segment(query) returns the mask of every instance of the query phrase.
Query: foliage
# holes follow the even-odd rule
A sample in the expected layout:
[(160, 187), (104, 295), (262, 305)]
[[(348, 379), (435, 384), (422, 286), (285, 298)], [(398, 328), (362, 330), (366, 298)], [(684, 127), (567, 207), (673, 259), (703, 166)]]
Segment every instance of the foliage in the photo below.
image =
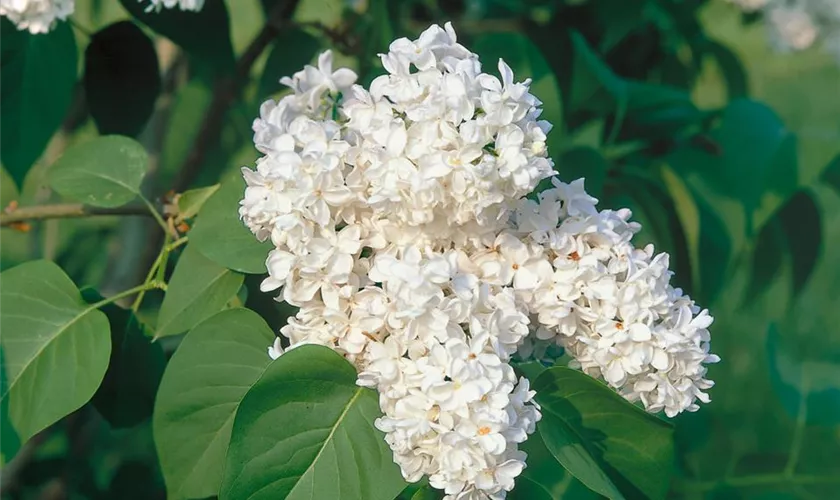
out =
[(415, 35), (430, 23), (450, 20), (488, 66), (502, 56), (545, 104), (543, 117), (555, 125), (547, 143), (561, 180), (587, 179), (587, 189), (609, 208), (629, 207), (644, 228), (637, 238), (671, 254), (676, 281), (716, 314), (712, 343), (724, 361), (711, 370), (713, 403), (668, 423), (633, 406), (600, 382), (567, 367), (528, 363), (516, 368), (531, 379), (544, 417), (524, 447), (529, 463), (508, 498), (546, 499), (631, 498), (829, 498), (835, 494), (840, 453), (840, 316), (833, 304), (840, 290), (840, 265), (832, 257), (840, 247), (840, 105), (835, 98), (840, 71), (817, 49), (794, 55), (768, 54), (761, 23), (743, 23), (725, 0), (447, 1), (206, 1), (202, 12), (148, 11), (141, 2), (123, 2), (78, 1), (72, 24), (60, 22), (50, 34), (31, 35), (2, 20), (2, 231), (0, 319), (0, 440), (4, 498), (35, 498), (54, 487), (74, 498), (242, 498), (433, 499), (442, 495), (426, 484), (406, 485), (373, 421), (380, 414), (375, 393), (355, 385), (354, 368), (329, 349), (302, 345), (272, 362), (265, 351), (293, 309), (269, 299), (259, 288), (267, 251), (240, 222), (237, 210), (244, 186), (238, 169), (256, 159), (249, 126), (262, 101), (283, 91), (279, 81), (328, 47), (367, 84), (378, 72), (377, 54), (394, 38)]

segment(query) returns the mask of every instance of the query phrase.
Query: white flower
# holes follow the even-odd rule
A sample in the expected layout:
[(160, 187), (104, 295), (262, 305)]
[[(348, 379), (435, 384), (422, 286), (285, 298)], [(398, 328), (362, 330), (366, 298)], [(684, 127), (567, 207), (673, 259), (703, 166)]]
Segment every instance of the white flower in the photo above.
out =
[[(192, 11), (196, 12), (200, 11), (203, 7), (205, 0), (149, 0), (150, 4), (146, 9), (147, 12), (154, 10), (160, 11), (161, 8), (171, 9), (172, 8), (177, 7), (184, 11)], [(145, 0), (137, 0), (142, 2)]]
[[(260, 241), (271, 241), (262, 288), (300, 309), (280, 331), (292, 347), (314, 343), (334, 349), (357, 368), (359, 385), (377, 389), (382, 417), (376, 420), (406, 481), (418, 481), (424, 476), (449, 499), (503, 499), (525, 466), (526, 455), (517, 448), (535, 430), (541, 414), (527, 379), (516, 379), (510, 356), (553, 361), (565, 349), (584, 372), (604, 379), (626, 398), (670, 415), (697, 408), (697, 401), (708, 402), (705, 364), (718, 361), (709, 351), (710, 316), (669, 284), (668, 255), (655, 255), (651, 246), (636, 250), (629, 241), (640, 226), (630, 221), (629, 210), (597, 210), (581, 179), (569, 184), (552, 179), (553, 187), (531, 201), (522, 198), (554, 171), (545, 146), (550, 124), (538, 120), (541, 104), (529, 91), (529, 81), (517, 83), (509, 66), (499, 60), (500, 79), (482, 72), (478, 57), (458, 43), (453, 28), (430, 27), (417, 40), (397, 39), (380, 59), (388, 73), (375, 79), (368, 90), (353, 84), (356, 75), (346, 69), (333, 70), (330, 52), (321, 55), (319, 63), (283, 80), (294, 93), (265, 103), (253, 125), (255, 147), (264, 154), (254, 169), (242, 169), (247, 186), (239, 208), (240, 218)], [(272, 358), (283, 354), (279, 340), (268, 351)]]
[(33, 34), (47, 33), (53, 28), (57, 20), (65, 20), (74, 12), (75, 0), (0, 0), (0, 16), (5, 16), (20, 30), (27, 30)]

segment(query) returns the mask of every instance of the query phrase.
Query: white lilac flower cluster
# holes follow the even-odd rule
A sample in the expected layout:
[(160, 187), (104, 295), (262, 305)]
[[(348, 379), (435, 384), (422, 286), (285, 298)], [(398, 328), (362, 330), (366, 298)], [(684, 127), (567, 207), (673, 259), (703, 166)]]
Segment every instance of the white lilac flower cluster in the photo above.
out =
[(758, 12), (762, 13), (772, 46), (779, 51), (786, 52), (804, 50), (821, 41), (824, 48), (840, 59), (840, 0), (729, 0), (745, 11), (751, 13)]
[[(597, 212), (596, 201), (583, 190), (583, 179), (567, 185), (557, 180), (534, 201), (524, 197), (555, 171), (544, 144), (551, 124), (539, 120), (541, 102), (529, 92), (529, 80), (517, 83), (509, 66), (499, 60), (500, 79), (483, 72), (477, 56), (458, 43), (450, 24), (430, 27), (416, 40), (398, 39), (381, 58), (387, 73), (375, 79), (368, 90), (355, 84), (356, 75), (348, 69), (333, 70), (331, 52), (322, 53), (317, 64), (282, 80), (294, 93), (264, 104), (254, 126), (256, 148), (264, 154), (254, 169), (242, 169), (247, 185), (239, 215), (259, 240), (273, 242), (262, 289), (301, 309), (280, 332), (295, 346), (310, 343), (332, 347), (358, 368), (358, 384), (378, 390), (383, 415), (374, 424), (383, 431), (406, 480), (416, 481), (425, 476), (450, 499), (504, 498), (525, 466), (525, 453), (517, 448), (535, 429), (540, 413), (527, 379), (515, 376), (511, 358), (542, 357), (550, 344), (566, 348), (584, 372), (604, 379), (631, 401), (641, 401), (649, 411), (663, 410), (669, 415), (697, 409), (696, 400), (708, 401), (705, 363), (718, 361), (709, 351), (709, 316), (669, 283), (668, 256), (634, 248), (629, 241), (639, 225), (629, 222), (629, 210)], [(283, 354), (280, 339), (268, 350), (273, 359)]]
[[(34, 34), (40, 34), (49, 32), (59, 20), (65, 20), (74, 12), (75, 0), (0, 0), (0, 16), (5, 16), (20, 30), (27, 30)], [(194, 11), (199, 11), (203, 6), (205, 0), (149, 0), (150, 3), (146, 10), (148, 11), (172, 8), (178, 6), (181, 10)]]

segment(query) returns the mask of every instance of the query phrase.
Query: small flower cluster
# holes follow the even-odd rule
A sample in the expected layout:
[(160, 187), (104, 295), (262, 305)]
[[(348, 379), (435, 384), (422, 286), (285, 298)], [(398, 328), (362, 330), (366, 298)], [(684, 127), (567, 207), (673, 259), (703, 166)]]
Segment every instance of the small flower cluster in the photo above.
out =
[[(458, 43), (451, 25), (430, 27), (416, 40), (398, 39), (380, 59), (388, 73), (375, 79), (367, 90), (355, 84), (356, 75), (348, 69), (333, 70), (330, 51), (283, 83), (294, 91), (278, 101), (267, 100), (253, 126), (255, 146), (263, 153), (254, 170), (243, 168), (247, 186), (239, 215), (259, 240), (273, 242), (262, 289), (301, 309), (280, 332), (295, 346), (310, 343), (332, 347), (358, 368), (358, 384), (378, 390), (383, 416), (374, 423), (383, 431), (406, 480), (416, 481), (425, 476), (450, 499), (504, 498), (525, 466), (525, 453), (517, 448), (535, 429), (540, 413), (527, 379), (515, 376), (511, 358), (543, 357), (551, 344), (567, 349), (584, 372), (604, 378), (628, 399), (642, 401), (650, 411), (664, 410), (670, 415), (697, 408), (695, 400), (708, 401), (704, 364), (718, 360), (708, 350), (710, 316), (669, 284), (668, 255), (635, 249), (629, 241), (639, 225), (628, 222), (629, 211), (597, 211), (581, 180), (568, 185), (557, 180), (534, 201), (523, 198), (555, 171), (544, 144), (550, 125), (540, 119), (540, 103), (529, 91), (529, 80), (517, 84), (509, 67), (499, 60), (500, 78), (482, 72), (478, 57)], [(268, 351), (273, 359), (283, 354), (280, 339)]]
[(20, 30), (27, 30), (34, 34), (45, 33), (49, 32), (57, 20), (65, 20), (74, 12), (75, 0), (0, 0), (0, 16), (5, 16)]
[[(59, 20), (65, 20), (74, 12), (75, 0), (0, 0), (0, 16), (5, 16), (20, 30), (27, 30), (34, 34), (40, 34), (49, 32)], [(166, 8), (180, 7), (181, 10), (192, 11), (199, 11), (203, 6), (205, 0), (149, 0), (150, 3), (146, 10), (151, 11)], [(146, 0), (137, 0), (141, 2)]]
[(746, 12), (761, 12), (764, 18), (771, 44), (776, 50), (784, 52), (804, 50), (814, 45), (821, 39), (823, 47), (840, 59), (840, 3), (836, 0), (729, 0)]

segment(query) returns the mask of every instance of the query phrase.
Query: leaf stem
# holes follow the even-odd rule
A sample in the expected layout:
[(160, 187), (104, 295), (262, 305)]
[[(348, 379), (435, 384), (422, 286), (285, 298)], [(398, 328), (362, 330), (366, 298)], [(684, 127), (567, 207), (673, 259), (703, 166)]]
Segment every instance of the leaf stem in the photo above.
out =
[(140, 198), (147, 207), (150, 213), (155, 219), (158, 224), (166, 234), (169, 234), (170, 232), (169, 228), (166, 223), (163, 219), (150, 200), (149, 200), (144, 196), (140, 194)]
[(162, 283), (155, 281), (150, 281), (116, 294), (116, 295), (109, 297), (93, 304), (88, 308), (93, 309), (97, 309), (103, 306), (139, 292), (144, 292), (151, 289), (158, 288), (162, 288)]
[(628, 104), (628, 98), (624, 93), (619, 98), (615, 117), (608, 137), (602, 147), (605, 148), (611, 146), (617, 138), (623, 124), (627, 110)]
[(802, 446), (807, 418), (807, 397), (809, 389), (810, 381), (805, 371), (805, 364), (803, 364), (801, 370), (801, 383), (799, 407), (790, 450), (789, 456), (783, 472), (786, 477), (793, 477), (795, 472)]

